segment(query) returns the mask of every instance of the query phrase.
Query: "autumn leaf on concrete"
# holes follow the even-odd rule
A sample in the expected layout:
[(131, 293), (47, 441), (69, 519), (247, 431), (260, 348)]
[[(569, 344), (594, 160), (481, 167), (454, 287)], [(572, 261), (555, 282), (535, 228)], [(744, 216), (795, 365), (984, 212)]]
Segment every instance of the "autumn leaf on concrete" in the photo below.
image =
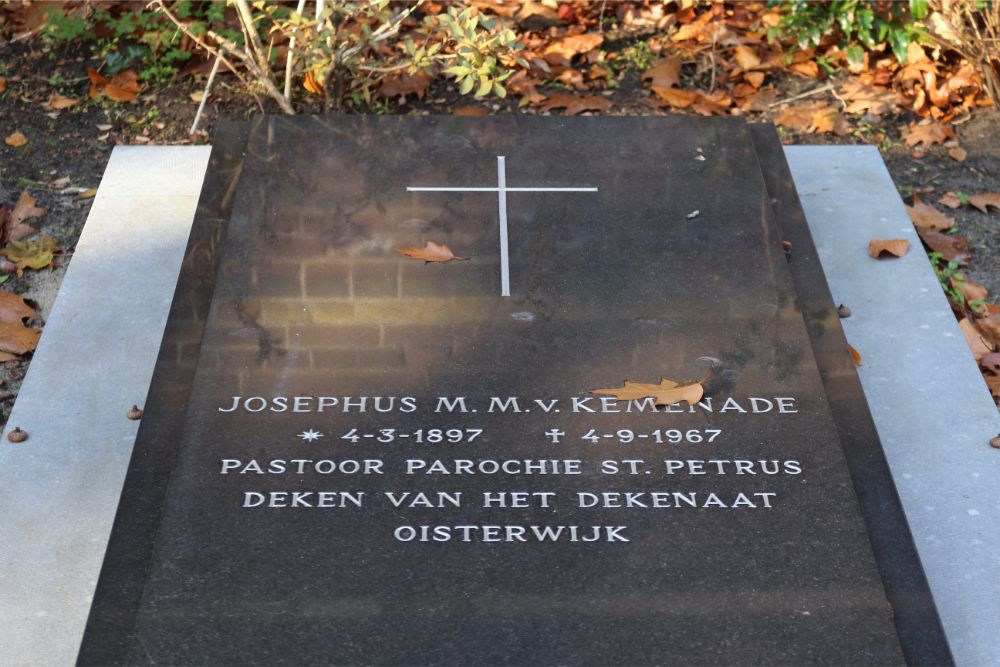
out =
[(0, 322), (0, 352), (4, 352), (19, 355), (33, 351), (36, 347), (42, 330), (25, 327), (20, 323)]
[(12, 242), (0, 252), (16, 265), (19, 277), (23, 275), (24, 269), (29, 268), (37, 270), (51, 265), (55, 253), (59, 251), (58, 243), (52, 237), (44, 236), (37, 240)]
[(644, 71), (642, 75), (642, 80), (650, 82), (652, 86), (663, 88), (672, 88), (680, 85), (681, 66), (682, 61), (680, 56), (674, 56), (662, 59), (650, 68)]
[(954, 131), (938, 122), (932, 122), (922, 125), (915, 125), (911, 124), (908, 129), (903, 131), (903, 139), (907, 146), (911, 148), (921, 143), (926, 147), (955, 138)]
[(24, 298), (11, 292), (0, 290), (0, 322), (9, 323), (19, 323), (24, 324), (38, 316), (36, 310), (29, 305)]
[(609, 109), (614, 105), (609, 99), (601, 95), (591, 95), (587, 96), (564, 93), (553, 93), (538, 107), (545, 112), (557, 108), (565, 108), (565, 115), (569, 116), (585, 111), (601, 111)]
[(859, 352), (852, 346), (848, 344), (849, 350), (852, 358), (856, 366), (862, 366), (862, 358)]
[(940, 232), (953, 227), (955, 223), (954, 219), (943, 214), (931, 205), (924, 202), (916, 195), (913, 196), (913, 206), (905, 206), (914, 226), (918, 229), (927, 229)]
[(993, 208), (1000, 209), (1000, 194), (996, 193), (985, 193), (981, 194), (968, 196), (968, 203), (984, 213), (988, 213), (988, 207), (992, 206)]
[(592, 394), (613, 396), (619, 400), (641, 400), (647, 398), (654, 398), (656, 405), (668, 405), (685, 401), (692, 405), (698, 403), (704, 395), (704, 388), (700, 382), (680, 383), (662, 377), (659, 384), (650, 384), (634, 382), (626, 380), (622, 387), (590, 390)]
[(893, 255), (897, 257), (902, 257), (907, 253), (909, 245), (909, 241), (904, 239), (892, 239), (888, 240), (870, 240), (869, 245), (868, 254), (875, 259), (880, 259), (885, 254)]
[(426, 263), (436, 262), (437, 263), (444, 263), (456, 260), (468, 260), (468, 257), (456, 257), (447, 245), (440, 245), (428, 240), (424, 248), (412, 247), (397, 249), (398, 253), (406, 256), (412, 259), (424, 261)]
[(15, 131), (4, 139), (4, 142), (11, 147), (18, 148), (23, 146), (29, 143), (27, 138), (21, 131)]

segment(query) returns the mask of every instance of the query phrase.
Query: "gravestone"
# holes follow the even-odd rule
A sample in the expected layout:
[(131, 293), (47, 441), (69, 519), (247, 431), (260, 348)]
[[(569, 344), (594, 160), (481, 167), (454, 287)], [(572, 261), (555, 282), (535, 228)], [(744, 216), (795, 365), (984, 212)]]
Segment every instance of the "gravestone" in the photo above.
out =
[[(80, 664), (687, 664), (947, 664), (951, 659), (774, 133), (733, 119), (649, 118), (264, 118), (219, 132), (80, 655)], [(593, 390), (620, 388), (627, 381), (655, 384), (662, 378), (702, 381), (705, 394), (695, 402), (659, 404), (645, 395), (629, 400)], [(397, 252), (429, 241), (447, 245), (464, 260), (425, 264)]]

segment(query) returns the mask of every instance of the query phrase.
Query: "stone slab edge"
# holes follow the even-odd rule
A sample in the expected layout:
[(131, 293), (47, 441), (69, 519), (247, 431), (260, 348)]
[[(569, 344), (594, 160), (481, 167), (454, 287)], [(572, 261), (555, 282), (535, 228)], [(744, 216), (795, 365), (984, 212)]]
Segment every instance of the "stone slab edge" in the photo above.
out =
[[(995, 628), (1000, 609), (1000, 452), (987, 444), (1000, 430), (1000, 417), (877, 149), (869, 146), (787, 146), (786, 154), (835, 303), (846, 303), (854, 313), (842, 322), (847, 339), (861, 354), (860, 378), (957, 665), (1000, 665), (1000, 635)], [(911, 250), (902, 258), (875, 261), (866, 254), (871, 239), (908, 239)]]
[(28, 441), (14, 445), (3, 436), (0, 447), (0, 649), (4, 665), (68, 665), (75, 661), (139, 423), (125, 418), (128, 408), (145, 400), (211, 148), (199, 147), (115, 147), (81, 236), (6, 428), (18, 426), (29, 433)]

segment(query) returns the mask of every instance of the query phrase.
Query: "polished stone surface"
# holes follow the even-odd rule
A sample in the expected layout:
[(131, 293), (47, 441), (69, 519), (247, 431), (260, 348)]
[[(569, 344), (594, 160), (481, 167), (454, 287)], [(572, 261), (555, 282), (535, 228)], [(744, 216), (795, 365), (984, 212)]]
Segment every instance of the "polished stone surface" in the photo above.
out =
[(17, 445), (0, 438), (0, 607), (0, 653), (4, 665), (65, 665), (75, 660), (138, 426), (124, 417), (130, 406), (144, 402), (209, 155), (208, 147), (116, 147), (113, 152), (51, 313), (46, 313), (44, 332), (7, 425), (27, 430), (30, 439)]
[[(266, 120), (253, 126), (228, 229), (189, 247), (189, 260), (203, 259), (203, 280), (187, 280), (196, 298), (187, 319), (200, 320), (206, 293), (215, 287), (203, 340), (173, 365), (194, 375), (190, 404), (158, 376), (150, 399), (174, 441), (144, 422), (81, 656), (84, 664), (105, 662), (619, 663), (695, 662), (896, 663), (902, 657), (853, 486), (746, 128), (733, 119), (400, 119)], [(572, 412), (572, 399), (629, 380), (698, 377), (705, 355), (722, 361), (707, 387), (715, 411), (644, 414)], [(393, 536), (398, 526), (623, 526), (624, 542), (403, 542)], [(581, 475), (406, 475), (405, 459), (579, 459)], [(715, 492), (731, 506), (741, 492), (757, 499), (754, 507), (596, 508), (574, 507), (577, 492)], [(497, 192), (407, 192), (407, 186), (497, 187), (497, 155), (504, 155), (507, 187), (598, 187), (598, 192), (508, 192), (511, 297), (502, 297)], [(247, 462), (296, 459), (377, 459), (385, 474), (257, 474)], [(299, 491), (364, 492), (364, 508), (241, 507), (250, 494)], [(400, 257), (394, 250), (429, 240), (448, 245), (471, 261), (429, 266)], [(463, 493), (460, 508), (392, 507), (386, 492)], [(555, 492), (550, 507), (484, 508), (483, 492)], [(716, 443), (655, 444), (651, 434), (667, 429), (724, 429)], [(418, 431), (441, 427), (484, 430), (474, 442), (416, 444)], [(795, 397), (796, 413), (741, 414), (722, 405)], [(750, 460), (755, 474), (712, 463), (671, 472), (664, 460)], [(317, 398), (285, 411), (275, 396), (337, 396), (337, 406), (319, 414)], [(433, 413), (440, 396), (466, 396), (470, 413)], [(520, 396), (521, 414), (488, 412), (491, 397)], [(603, 474), (601, 461), (638, 460), (635, 474)], [(344, 397), (369, 397), (365, 412), (343, 409)], [(171, 322), (184, 318), (187, 295), (179, 289)], [(263, 397), (245, 408), (226, 413), (234, 397)], [(619, 429), (650, 436), (624, 444)], [(762, 461), (778, 460), (779, 474), (765, 474)], [(566, 433), (554, 444), (544, 434), (554, 427)], [(590, 428), (600, 435), (597, 445), (581, 438)], [(298, 437), (312, 429), (324, 436), (311, 442)], [(755, 493), (775, 493), (771, 509)], [(186, 409), (182, 426), (168, 423)]]
[[(802, 147), (788, 147), (786, 151), (834, 298), (850, 306), (854, 315), (842, 323), (848, 339), (861, 353), (864, 361), (858, 371), (957, 664), (973, 666), (997, 664), (1000, 648), (995, 620), (1000, 614), (1000, 461), (987, 442), (1000, 431), (1000, 417), (932, 270), (919, 250), (920, 244), (878, 152), (874, 147)], [(876, 238), (909, 238), (912, 250), (902, 259), (876, 262), (864, 254), (869, 240)]]

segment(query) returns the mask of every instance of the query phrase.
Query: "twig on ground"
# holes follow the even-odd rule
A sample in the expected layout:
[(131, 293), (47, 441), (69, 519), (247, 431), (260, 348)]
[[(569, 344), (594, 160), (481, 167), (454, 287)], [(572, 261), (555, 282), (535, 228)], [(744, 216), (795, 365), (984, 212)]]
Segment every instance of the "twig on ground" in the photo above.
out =
[(817, 88), (780, 100), (768, 104), (768, 108), (771, 108), (794, 101), (815, 95), (832, 90), (836, 87), (832, 83), (821, 87)]
[(211, 88), (220, 65), (222, 58), (221, 54), (216, 59), (209, 74), (204, 91), (191, 127), (189, 133), (191, 135), (195, 134), (202, 114), (210, 94)]

